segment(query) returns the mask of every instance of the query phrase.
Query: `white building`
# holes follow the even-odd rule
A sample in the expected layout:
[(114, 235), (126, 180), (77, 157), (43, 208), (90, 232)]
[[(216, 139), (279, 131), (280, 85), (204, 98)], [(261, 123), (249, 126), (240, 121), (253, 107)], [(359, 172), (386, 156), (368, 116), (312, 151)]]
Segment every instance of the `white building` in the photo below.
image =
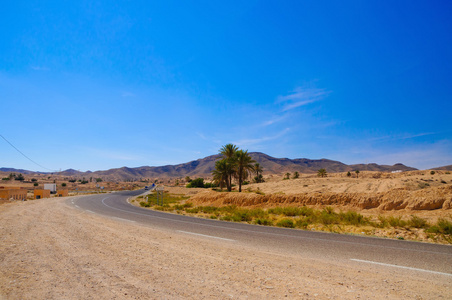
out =
[(44, 189), (46, 190), (50, 190), (52, 194), (53, 193), (56, 193), (56, 184), (54, 183), (50, 184), (44, 184)]

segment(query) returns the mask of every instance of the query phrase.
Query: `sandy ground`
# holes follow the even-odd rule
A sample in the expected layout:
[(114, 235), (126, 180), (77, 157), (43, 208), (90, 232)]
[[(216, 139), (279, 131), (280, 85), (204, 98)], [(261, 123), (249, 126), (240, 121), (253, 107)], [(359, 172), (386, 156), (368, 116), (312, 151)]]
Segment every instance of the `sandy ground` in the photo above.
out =
[(193, 236), (187, 236), (180, 233), (159, 230), (134, 223), (116, 220), (84, 212), (66, 205), (63, 198), (58, 198), (5, 204), (0, 206), (0, 299), (181, 299), (185, 298), (206, 299), (218, 298), (261, 299), (291, 298), (306, 299), (451, 299), (452, 282), (448, 276), (426, 275), (403, 270), (331, 261), (299, 256), (285, 256), (251, 246)]
[(371, 172), (364, 171), (359, 174), (357, 179), (355, 172), (351, 177), (347, 177), (345, 173), (329, 173), (327, 177), (321, 178), (311, 174), (301, 174), (300, 178), (296, 179), (282, 180), (283, 176), (272, 175), (266, 176), (266, 182), (262, 183), (243, 186), (243, 190), (254, 190), (258, 189), (265, 193), (279, 193), (290, 194), (320, 192), (345, 193), (375, 193), (386, 192), (392, 189), (398, 189), (403, 188), (409, 190), (419, 190), (419, 184), (429, 183), (429, 187), (447, 186), (452, 184), (452, 173), (444, 171), (436, 171), (432, 176), (429, 171), (414, 171), (398, 173), (393, 173)]

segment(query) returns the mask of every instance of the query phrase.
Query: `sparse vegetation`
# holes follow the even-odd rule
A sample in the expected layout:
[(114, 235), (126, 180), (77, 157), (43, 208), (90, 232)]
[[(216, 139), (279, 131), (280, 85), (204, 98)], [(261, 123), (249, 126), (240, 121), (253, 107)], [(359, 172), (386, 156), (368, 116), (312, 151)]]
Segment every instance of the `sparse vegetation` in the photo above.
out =
[(432, 170), (431, 172), (430, 170), (430, 174), (433, 175), (435, 174), (435, 171)]
[[(275, 226), (287, 228), (296, 228), (308, 230), (321, 230), (340, 233), (349, 232), (356, 232), (351, 228), (363, 228), (359, 231), (368, 234), (372, 234), (377, 230), (384, 230), (389, 231), (395, 229), (410, 232), (410, 228), (424, 232), (428, 234), (435, 240), (439, 235), (445, 240), (452, 243), (452, 224), (451, 220), (443, 218), (438, 220), (435, 224), (431, 225), (424, 219), (418, 216), (411, 216), (408, 220), (398, 216), (379, 216), (375, 219), (365, 216), (355, 211), (337, 211), (331, 207), (326, 207), (322, 209), (315, 209), (307, 206), (299, 207), (287, 206), (289, 207), (275, 207), (266, 209), (260, 208), (248, 208), (238, 207), (234, 205), (220, 206), (193, 206), (191, 202), (182, 203), (189, 197), (165, 194), (164, 205), (156, 205), (155, 195), (152, 194), (139, 203), (143, 207), (152, 207), (153, 209), (181, 214), (199, 215), (205, 218), (236, 222), (243, 222), (260, 225), (269, 226)], [(405, 239), (403, 236), (397, 235), (393, 238)]]
[(421, 189), (423, 189), (430, 186), (430, 184), (428, 183), (422, 182), (418, 184), (418, 187)]
[(321, 178), (326, 177), (327, 177), (327, 173), (326, 169), (322, 168), (320, 169), (319, 169), (317, 173), (318, 177), (323, 177)]
[(17, 175), (14, 177), (14, 180), (20, 181), (24, 181), (25, 179), (23, 175), (21, 174)]
[(300, 175), (299, 176), (299, 172), (295, 171), (293, 177), (291, 178), (296, 179), (298, 179)]

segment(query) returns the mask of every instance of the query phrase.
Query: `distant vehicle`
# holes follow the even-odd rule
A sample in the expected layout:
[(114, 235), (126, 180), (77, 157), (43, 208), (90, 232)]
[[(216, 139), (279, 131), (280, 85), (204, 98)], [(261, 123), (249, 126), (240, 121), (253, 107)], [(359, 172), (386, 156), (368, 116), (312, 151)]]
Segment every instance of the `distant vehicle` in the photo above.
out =
[(147, 186), (145, 186), (145, 190), (149, 190), (149, 187)]

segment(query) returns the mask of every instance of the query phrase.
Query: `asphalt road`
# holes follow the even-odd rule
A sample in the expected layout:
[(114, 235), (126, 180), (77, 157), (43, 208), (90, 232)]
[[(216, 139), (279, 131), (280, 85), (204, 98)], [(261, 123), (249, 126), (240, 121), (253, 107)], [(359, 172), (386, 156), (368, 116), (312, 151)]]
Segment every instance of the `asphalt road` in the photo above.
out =
[(197, 218), (145, 209), (129, 204), (126, 199), (142, 194), (144, 190), (106, 194), (102, 194), (79, 197), (69, 199), (67, 203), (87, 212), (103, 215), (123, 221), (133, 222), (159, 229), (165, 234), (172, 234), (176, 233), (199, 237), (207, 243), (216, 240), (246, 245), (281, 255), (291, 255), (333, 262), (337, 261), (383, 269), (390, 272), (407, 272), (421, 276), (449, 276), (452, 282), (452, 246), (358, 236), (270, 227)]

